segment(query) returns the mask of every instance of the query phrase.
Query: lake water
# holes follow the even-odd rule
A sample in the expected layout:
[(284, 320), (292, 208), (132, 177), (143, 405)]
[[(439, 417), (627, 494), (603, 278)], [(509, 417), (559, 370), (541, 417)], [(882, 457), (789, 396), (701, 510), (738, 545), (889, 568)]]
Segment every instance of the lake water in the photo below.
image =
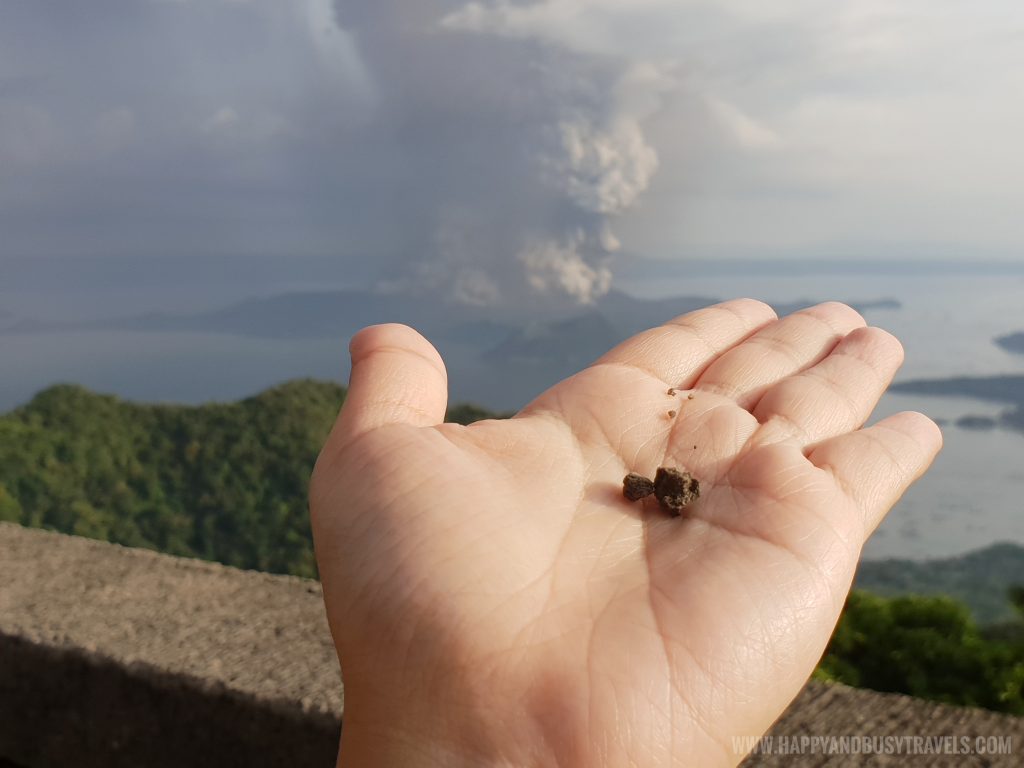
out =
[[(124, 333), (106, 332), (0, 335), (0, 412), (18, 405), (45, 386), (65, 380), (133, 399), (192, 403), (236, 399), (288, 379), (305, 376), (344, 380), (348, 373), (345, 340), (270, 340), (211, 334)], [(618, 287), (641, 296), (703, 295), (725, 297), (748, 295), (783, 304), (807, 298), (861, 301), (890, 297), (902, 301), (902, 309), (867, 311), (868, 321), (894, 332), (906, 346), (907, 360), (899, 379), (1024, 372), (1024, 356), (1006, 353), (991, 342), (995, 336), (1024, 329), (1024, 274), (973, 275), (964, 274), (767, 276), (763, 275), (689, 276), (684, 279), (621, 280)], [(1002, 407), (970, 399), (886, 394), (875, 417), (907, 409), (920, 410), (946, 422), (946, 446), (931, 473), (908, 493), (867, 545), (866, 557), (905, 556), (918, 558), (956, 554), (1004, 539), (1024, 543), (1024, 434), (1007, 430), (969, 431), (952, 425), (963, 415), (998, 415)], [(485, 405), (508, 407), (508, 402), (489, 403), (485, 394), (452, 377), (452, 400), (472, 399)], [(0, 309), (26, 310), (25, 294), (6, 302), (0, 286)], [(118, 307), (107, 314), (125, 312)]]

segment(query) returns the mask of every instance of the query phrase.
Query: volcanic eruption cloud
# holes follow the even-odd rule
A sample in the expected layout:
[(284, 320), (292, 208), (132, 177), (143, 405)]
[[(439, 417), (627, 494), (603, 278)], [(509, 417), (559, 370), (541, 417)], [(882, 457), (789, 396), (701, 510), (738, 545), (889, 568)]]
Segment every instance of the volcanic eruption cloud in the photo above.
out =
[(466, 304), (499, 304), (540, 296), (589, 304), (610, 290), (610, 256), (621, 247), (612, 229), (615, 218), (637, 203), (658, 168), (658, 156), (643, 134), (644, 122), (656, 113), (673, 80), (667, 65), (576, 42), (559, 32), (560, 15), (580, 5), (576, 0), (537, 2), (465, 2), (461, 0), (334, 0), (335, 21), (353, 38), (368, 79), (371, 118), (364, 124), (365, 140), (390, 146), (396, 217), (412, 261), (382, 282), (383, 289), (438, 292)]

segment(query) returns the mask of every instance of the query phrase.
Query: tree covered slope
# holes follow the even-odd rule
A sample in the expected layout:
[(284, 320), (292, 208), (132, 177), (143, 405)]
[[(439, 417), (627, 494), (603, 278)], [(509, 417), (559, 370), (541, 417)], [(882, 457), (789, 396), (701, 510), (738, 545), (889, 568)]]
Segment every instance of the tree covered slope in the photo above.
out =
[(0, 418), (0, 519), (176, 554), (214, 560), (241, 567), (311, 576), (315, 571), (306, 506), (307, 480), (321, 445), (345, 396), (344, 388), (326, 382), (300, 381), (286, 384), (240, 402), (193, 407), (133, 404), (73, 386), (57, 386), (40, 393), (29, 404)]

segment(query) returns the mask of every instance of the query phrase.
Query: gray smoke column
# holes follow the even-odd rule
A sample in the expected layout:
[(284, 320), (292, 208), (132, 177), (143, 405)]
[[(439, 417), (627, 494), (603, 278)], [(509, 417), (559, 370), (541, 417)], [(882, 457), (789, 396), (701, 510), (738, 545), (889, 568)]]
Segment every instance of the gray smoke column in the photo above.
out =
[(466, 3), (461, 0), (335, 0), (336, 21), (353, 37), (368, 76), (372, 101), (362, 140), (388, 155), (395, 200), (394, 213), (413, 260), (384, 281), (387, 289), (440, 291), (462, 302), (482, 304), (508, 303), (533, 293), (588, 303), (610, 290), (610, 257), (621, 246), (613, 233), (613, 219), (634, 205), (658, 168), (657, 154), (644, 137), (643, 122), (655, 113), (672, 79), (657, 64), (610, 54), (573, 50), (558, 41), (520, 32), (504, 21), (508, 11), (529, 5), (521, 2)]

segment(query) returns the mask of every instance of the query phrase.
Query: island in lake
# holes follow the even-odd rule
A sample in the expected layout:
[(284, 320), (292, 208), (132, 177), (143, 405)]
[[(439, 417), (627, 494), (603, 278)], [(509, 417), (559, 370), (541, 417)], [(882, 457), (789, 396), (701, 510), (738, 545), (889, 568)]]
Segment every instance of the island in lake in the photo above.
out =
[(968, 429), (991, 429), (997, 426), (1024, 433), (1024, 375), (1009, 374), (984, 377), (953, 377), (941, 379), (913, 380), (897, 383), (891, 386), (890, 391), (896, 393), (949, 397), (965, 397), (987, 402), (1006, 404), (1010, 407), (999, 415), (997, 420), (990, 417), (969, 415), (961, 418), (956, 422), (958, 427)]
[(994, 340), (997, 345), (1003, 349), (1012, 353), (1020, 354), (1024, 354), (1024, 331), (998, 337)]

